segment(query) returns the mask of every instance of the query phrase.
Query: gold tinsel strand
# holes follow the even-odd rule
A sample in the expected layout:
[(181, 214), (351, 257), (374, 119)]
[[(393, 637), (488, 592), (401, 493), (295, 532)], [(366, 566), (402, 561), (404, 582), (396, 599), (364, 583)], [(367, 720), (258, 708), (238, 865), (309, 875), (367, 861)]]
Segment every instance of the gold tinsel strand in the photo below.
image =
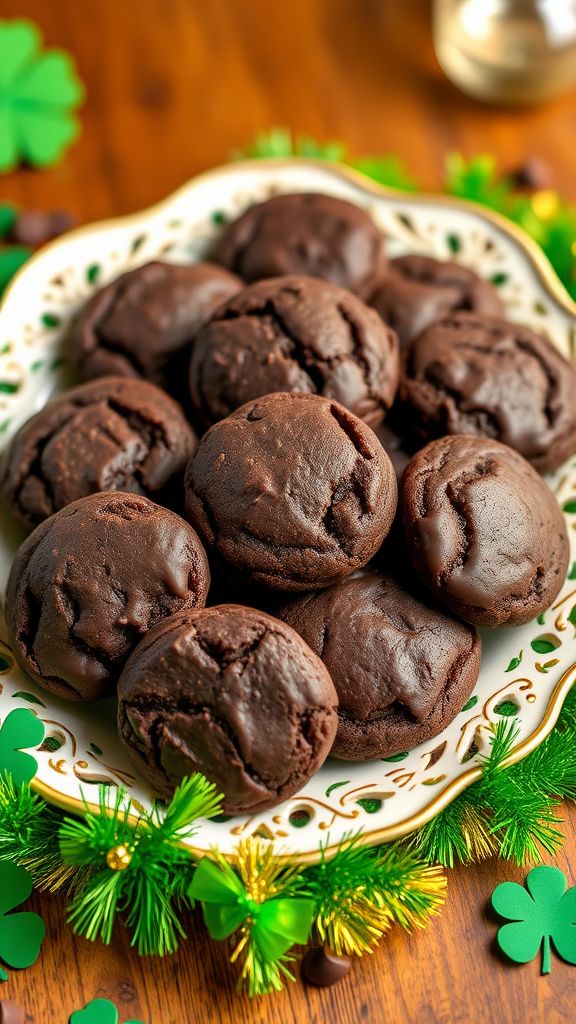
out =
[(349, 893), (338, 893), (332, 902), (331, 910), (327, 911), (321, 909), (316, 918), (316, 927), (320, 941), (328, 944), (336, 955), (354, 955), (361, 956), (365, 953), (371, 953), (384, 933), (392, 923), (392, 916), (384, 900), (375, 901), (370, 899), (359, 889)]
[(461, 822), (462, 834), (471, 860), (484, 860), (498, 853), (499, 845), (497, 837), (489, 832), (484, 818), (478, 813), (476, 809), (465, 803), (462, 815)]

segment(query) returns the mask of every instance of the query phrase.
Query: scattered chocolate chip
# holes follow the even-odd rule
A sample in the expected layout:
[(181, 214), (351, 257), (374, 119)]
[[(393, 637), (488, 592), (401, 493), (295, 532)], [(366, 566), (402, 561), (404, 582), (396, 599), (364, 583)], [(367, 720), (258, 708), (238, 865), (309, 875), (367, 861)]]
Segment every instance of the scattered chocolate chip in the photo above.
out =
[(348, 957), (341, 957), (334, 954), (326, 947), (314, 947), (305, 954), (301, 966), (301, 975), (304, 981), (317, 987), (328, 987), (335, 984), (347, 975), (351, 968), (351, 962)]
[(15, 243), (33, 247), (42, 245), (68, 230), (74, 225), (74, 219), (71, 214), (64, 210), (44, 211), (30, 211), (19, 211), (10, 233), (10, 241)]
[(540, 157), (536, 156), (532, 156), (527, 158), (525, 162), (516, 169), (510, 176), (512, 182), (519, 187), (531, 190), (537, 190), (550, 188), (554, 180), (554, 176), (550, 165)]
[(25, 1020), (25, 1010), (10, 1000), (0, 1000), (0, 1024), (24, 1024)]

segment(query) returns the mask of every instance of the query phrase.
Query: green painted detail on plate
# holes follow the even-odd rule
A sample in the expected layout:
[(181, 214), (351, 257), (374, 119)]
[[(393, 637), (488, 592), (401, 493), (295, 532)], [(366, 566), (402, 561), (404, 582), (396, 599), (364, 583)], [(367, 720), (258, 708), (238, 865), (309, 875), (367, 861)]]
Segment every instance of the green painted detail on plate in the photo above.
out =
[(402, 752), (386, 758), (382, 758), (381, 761), (392, 763), (401, 761), (405, 759), (409, 756), (409, 752)]
[(452, 254), (455, 254), (459, 252), (461, 248), (461, 241), (459, 236), (455, 234), (447, 234), (446, 241), (449, 249)]
[(306, 809), (300, 809), (292, 812), (289, 817), (289, 823), (296, 828), (301, 828), (307, 826), (311, 819), (311, 815)]
[(0, 433), (5, 433), (8, 429), (12, 421), (11, 418), (9, 418), (0, 422)]
[(89, 745), (89, 750), (93, 755), (97, 756), (101, 756), (103, 755), (103, 751), (95, 743), (91, 742)]
[(569, 514), (576, 514), (576, 498), (572, 498), (564, 503), (563, 507), (563, 511)]
[(462, 708), (460, 712), (465, 712), (469, 710), (475, 706), (478, 702), (478, 696), (471, 696)]
[(377, 798), (360, 798), (355, 802), (364, 809), (367, 814), (372, 814), (376, 813), (381, 809), (383, 801)]
[(491, 276), (490, 280), (492, 284), (498, 287), (503, 285), (507, 283), (508, 279), (508, 274), (501, 272), (496, 272)]
[(561, 641), (553, 634), (544, 634), (541, 636), (536, 638), (531, 642), (531, 646), (534, 651), (539, 654), (548, 654), (560, 647)]
[(536, 622), (540, 625), (544, 625), (545, 621), (545, 614), (543, 611), (537, 618)]
[(7, 394), (14, 394), (20, 389), (20, 384), (18, 383), (7, 381), (0, 381), (0, 393)]
[(226, 214), (222, 211), (217, 210), (212, 213), (211, 218), (213, 224), (217, 226), (221, 226), (227, 223), (227, 218)]
[(575, 560), (572, 564), (567, 577), (568, 580), (576, 580), (576, 562)]
[(4, 674), (12, 668), (13, 664), (13, 659), (7, 656), (0, 654), (0, 674)]
[(49, 312), (44, 312), (41, 316), (41, 322), (43, 326), (50, 329), (54, 329), (60, 325), (60, 318), (56, 314)]
[(32, 363), (30, 368), (32, 372), (37, 372), (43, 368), (45, 364), (43, 360), (37, 360)]
[(504, 700), (494, 707), (494, 711), (496, 714), (504, 717), (511, 717), (518, 714), (519, 709), (516, 703), (510, 700)]
[(60, 369), (64, 364), (65, 366), (66, 361), (65, 357), (59, 356), (54, 359), (50, 365), (50, 369), (54, 371)]
[(88, 283), (92, 285), (97, 283), (100, 275), (101, 269), (100, 264), (94, 263), (87, 267), (86, 272), (86, 278)]
[(437, 785), (446, 779), (446, 774), (442, 774), (442, 775), (431, 778), (424, 780), (422, 784), (426, 786), (433, 786)]
[(349, 780), (342, 781), (336, 782), (327, 787), (325, 793), (325, 797), (329, 797), (332, 792), (337, 789), (349, 783)]
[(573, 625), (576, 627), (576, 603), (572, 608), (568, 616), (568, 621)]
[(510, 661), (505, 671), (507, 673), (513, 671), (518, 668), (522, 661), (523, 655), (523, 651), (521, 650), (518, 656), (513, 657)]
[(10, 342), (6, 342), (1, 348), (0, 346), (0, 354), (6, 354), (11, 351), (11, 344)]
[(38, 749), (41, 751), (44, 751), (53, 753), (59, 750), (63, 746), (63, 742), (59, 738), (55, 736), (47, 736), (44, 740), (42, 744)]
[(35, 695), (29, 693), (25, 691), (18, 691), (13, 694), (13, 698), (17, 698), (25, 700), (29, 703), (35, 704), (40, 706), (46, 709), (46, 704), (39, 698)]

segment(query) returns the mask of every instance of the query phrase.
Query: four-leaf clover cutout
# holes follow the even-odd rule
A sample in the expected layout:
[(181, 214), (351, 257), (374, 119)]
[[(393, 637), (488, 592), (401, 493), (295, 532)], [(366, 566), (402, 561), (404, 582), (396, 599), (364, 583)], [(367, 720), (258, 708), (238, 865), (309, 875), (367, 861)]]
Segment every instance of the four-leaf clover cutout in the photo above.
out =
[[(90, 1002), (84, 1009), (75, 1012), (70, 1016), (69, 1024), (118, 1024), (118, 1011), (115, 1005), (110, 1001), (106, 999), (97, 999)], [(134, 1021), (126, 1021), (125, 1024), (142, 1024), (142, 1022), (133, 1020)]]
[(10, 913), (28, 899), (32, 891), (32, 880), (26, 870), (8, 861), (0, 861), (0, 959), (10, 967), (19, 968), (29, 967), (37, 960), (45, 934), (45, 926), (41, 917), (36, 912), (26, 912)]
[(20, 708), (10, 712), (3, 721), (0, 727), (0, 777), (7, 772), (17, 786), (30, 782), (35, 775), (38, 767), (36, 759), (31, 755), (22, 751), (26, 748), (34, 748), (42, 743), (45, 731), (43, 723), (30, 709)]
[(497, 942), (500, 948), (509, 958), (518, 963), (527, 963), (535, 957), (542, 945), (542, 975), (551, 971), (551, 944), (559, 956), (570, 964), (576, 964), (576, 886), (567, 889), (565, 876), (557, 867), (539, 866), (530, 871), (526, 880), (526, 888), (514, 882), (504, 882), (495, 888), (491, 902), (495, 911), (510, 922), (499, 928)]
[(56, 49), (41, 51), (42, 35), (35, 24), (26, 20), (0, 21), (0, 171), (10, 171), (23, 162), (38, 166), (49, 166), (59, 158), (64, 148), (74, 141), (79, 132), (79, 124), (72, 111), (81, 103), (85, 91), (76, 74), (73, 61), (67, 53)]

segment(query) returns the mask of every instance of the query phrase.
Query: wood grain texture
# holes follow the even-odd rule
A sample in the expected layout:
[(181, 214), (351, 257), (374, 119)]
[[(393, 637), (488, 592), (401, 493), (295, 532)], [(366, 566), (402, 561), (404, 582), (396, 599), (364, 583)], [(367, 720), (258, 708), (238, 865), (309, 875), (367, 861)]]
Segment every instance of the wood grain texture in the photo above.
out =
[[(0, 196), (35, 208), (67, 207), (81, 222), (139, 209), (161, 198), (197, 172), (224, 161), (259, 130), (278, 123), (321, 138), (344, 137), (355, 154), (398, 152), (427, 188), (439, 187), (446, 150), (491, 151), (510, 169), (536, 150), (554, 166), (557, 188), (576, 200), (574, 137), (576, 102), (574, 94), (545, 107), (524, 111), (496, 111), (464, 98), (441, 76), (434, 59), (428, 29), (429, 4), (419, 0), (290, 0), (285, 5), (265, 0), (95, 0), (0, 0), (0, 17), (31, 16), (43, 27), (48, 45), (64, 45), (74, 53), (87, 88), (82, 138), (59, 167), (41, 173), (23, 170), (0, 179)], [(209, 943), (202, 926), (190, 930), (190, 940), (177, 956), (163, 961), (137, 958), (120, 929), (109, 950), (75, 938), (65, 924), (62, 902), (46, 897), (31, 901), (47, 920), (48, 936), (40, 961), (26, 972), (12, 972), (0, 995), (22, 1002), (32, 1024), (66, 1024), (71, 1012), (98, 995), (118, 1002), (121, 1020), (139, 1018), (146, 1024), (357, 1024), (472, 1024), (553, 1024), (574, 1020), (574, 970), (555, 959), (550, 977), (540, 978), (538, 962), (518, 968), (498, 960), (490, 947), (497, 927), (485, 911), (494, 886), (504, 879), (522, 879), (526, 873), (496, 861), (449, 873), (449, 904), (429, 929), (411, 936), (395, 928), (373, 956), (355, 962), (351, 976), (334, 988), (320, 992), (294, 984), (283, 995), (250, 1002), (234, 993), (234, 973), (226, 962), (226, 944)], [(557, 861), (575, 882), (576, 813), (569, 811), (565, 852)]]

